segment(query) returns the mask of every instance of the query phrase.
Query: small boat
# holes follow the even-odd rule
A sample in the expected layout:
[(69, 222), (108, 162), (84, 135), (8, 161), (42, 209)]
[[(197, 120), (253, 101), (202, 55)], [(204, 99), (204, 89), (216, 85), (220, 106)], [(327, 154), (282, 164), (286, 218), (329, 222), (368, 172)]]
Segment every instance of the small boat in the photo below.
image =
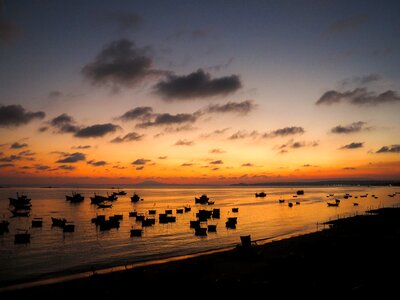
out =
[(4, 232), (8, 232), (8, 230), (9, 222), (5, 220), (1, 221), (0, 222), (0, 234), (3, 234)]
[(74, 232), (75, 228), (75, 225), (71, 222), (69, 222), (65, 224), (63, 228), (63, 232)]
[(165, 212), (165, 214), (172, 214), (172, 209), (166, 209)]
[(329, 207), (338, 207), (339, 206), (339, 202), (332, 203), (328, 202), (327, 205)]
[(129, 217), (136, 217), (137, 216), (137, 212), (135, 211), (131, 211), (133, 212), (129, 212)]
[(195, 235), (198, 236), (207, 236), (207, 228), (200, 227), (196, 227), (195, 230)]
[(283, 199), (279, 199), (279, 203), (284, 203), (286, 201)]
[(304, 190), (299, 190), (295, 193), (298, 195), (304, 195)]
[(30, 243), (30, 237), (31, 237), (29, 233), (27, 232), (23, 232), (25, 233), (19, 233), (15, 234), (14, 239), (14, 243), (17, 244), (23, 244)]
[(142, 235), (142, 229), (131, 229), (130, 232), (130, 236), (133, 237), (141, 237)]
[(195, 204), (208, 204), (209, 198), (206, 194), (204, 194), (199, 197), (200, 198), (195, 197)]
[(293, 207), (293, 203), (291, 202), (289, 202), (288, 204), (288, 208), (289, 206), (290, 208)]
[(193, 220), (195, 221), (190, 221), (190, 228), (195, 228), (200, 227), (200, 221), (198, 220)]
[(118, 190), (118, 192), (113, 192), (114, 195), (119, 195), (124, 196), (122, 195), (127, 195), (127, 193), (126, 192), (122, 190), (123, 191)]
[(67, 221), (65, 218), (57, 218), (51, 217), (52, 221), (52, 225), (54, 226), (61, 227), (63, 228), (65, 225)]
[(219, 208), (215, 208), (214, 210), (213, 208), (212, 214), (212, 218), (215, 219), (219, 219), (220, 217), (220, 210)]
[(37, 218), (33, 218), (31, 225), (32, 223), (32, 227), (42, 227), (43, 221), (43, 219), (41, 218), (35, 217)]
[(179, 214), (183, 214), (184, 210), (185, 209), (176, 209), (176, 213)]
[(298, 201), (295, 202), (296, 205), (300, 205), (300, 202)]
[(233, 208), (232, 207), (232, 212), (237, 213), (239, 210), (239, 208), (235, 208), (237, 207)]
[(140, 200), (140, 196), (138, 194), (134, 193), (132, 197), (131, 195), (131, 202), (135, 202), (134, 203), (139, 201)]
[(97, 204), (108, 200), (108, 197), (103, 196), (95, 194), (94, 193), (94, 197), (90, 197), (92, 205), (93, 204)]
[(259, 193), (255, 193), (255, 197), (262, 197), (260, 198), (266, 197), (266, 193), (265, 192), (261, 192)]
[(355, 202), (354, 201), (353, 206), (358, 206), (360, 204)]
[(191, 210), (191, 207), (189, 206), (185, 206), (184, 209), (185, 213), (188, 212), (192, 211)]
[(73, 191), (72, 196), (66, 195), (65, 198), (66, 196), (66, 201), (70, 201), (71, 203), (75, 203), (82, 202), (84, 200), (84, 196), (83, 196), (79, 193), (74, 193)]
[(206, 227), (208, 228), (208, 232), (216, 232), (217, 230), (216, 231), (217, 225), (211, 224), (210, 224)]
[(30, 198), (29, 198), (25, 195), (19, 195), (17, 192), (17, 198), (14, 198), (10, 197), (9, 199), (9, 203), (10, 205), (19, 204), (29, 204), (31, 200)]
[(97, 207), (100, 208), (104, 208), (102, 209), (107, 208), (111, 208), (112, 206), (112, 204), (110, 203), (97, 203)]
[(156, 214), (156, 210), (155, 209), (151, 209), (148, 211), (149, 215), (155, 215)]
[(155, 224), (155, 219), (153, 218), (146, 218), (144, 219), (143, 219), (142, 223), (142, 227), (147, 227), (151, 226)]

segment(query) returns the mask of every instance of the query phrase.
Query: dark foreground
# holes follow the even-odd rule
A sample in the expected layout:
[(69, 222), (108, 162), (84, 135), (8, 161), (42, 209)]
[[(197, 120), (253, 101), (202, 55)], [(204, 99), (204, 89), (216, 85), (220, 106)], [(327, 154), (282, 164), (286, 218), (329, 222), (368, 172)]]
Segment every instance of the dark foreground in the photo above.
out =
[(194, 258), (103, 275), (96, 275), (89, 278), (10, 292), (0, 295), (2, 299), (21, 299), (16, 296), (37, 299), (54, 299), (67, 298), (72, 299), (82, 295), (88, 295), (95, 298), (113, 298), (124, 295), (139, 297), (143, 292), (148, 296), (163, 294), (163, 298), (191, 298), (201, 296), (213, 296), (216, 291), (225, 295), (241, 292), (249, 295), (261, 292), (264, 296), (273, 295), (313, 295), (328, 299), (333, 295), (369, 295), (373, 294), (398, 296), (400, 264), (400, 208), (389, 208), (377, 211), (373, 214), (334, 221), (327, 230), (252, 247), (248, 251), (241, 248), (231, 251), (203, 256)]

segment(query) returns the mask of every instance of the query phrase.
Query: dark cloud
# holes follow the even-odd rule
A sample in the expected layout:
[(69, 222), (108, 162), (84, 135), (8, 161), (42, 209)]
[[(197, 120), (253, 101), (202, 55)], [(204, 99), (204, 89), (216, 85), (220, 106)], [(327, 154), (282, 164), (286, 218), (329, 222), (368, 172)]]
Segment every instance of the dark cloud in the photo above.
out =
[(112, 168), (119, 169), (126, 169), (126, 167), (117, 165), (113, 165), (115, 166), (112, 166)]
[(131, 121), (139, 119), (147, 119), (151, 117), (153, 113), (153, 109), (150, 107), (137, 107), (135, 108), (124, 113), (124, 114), (117, 118), (118, 119), (125, 121)]
[(183, 167), (188, 167), (193, 166), (193, 163), (184, 163), (180, 165)]
[(19, 149), (29, 146), (27, 145), (29, 144), (16, 142), (14, 143), (9, 147), (12, 149)]
[(147, 77), (153, 75), (159, 75), (166, 74), (166, 72), (152, 69), (152, 59), (148, 56), (149, 48), (138, 48), (133, 41), (122, 39), (110, 43), (103, 48), (94, 61), (86, 65), (82, 69), (82, 74), (87, 78), (95, 85), (111, 87), (113, 89), (118, 89), (121, 87), (132, 87)]
[(289, 140), (288, 142), (277, 147), (279, 149), (280, 149), (279, 153), (282, 154), (287, 153), (289, 148), (293, 149), (297, 149), (305, 147), (316, 147), (320, 144), (316, 141), (309, 142), (301, 141), (297, 141)]
[(230, 136), (228, 139), (234, 140), (239, 139), (251, 138), (255, 138), (259, 136), (259, 133), (256, 131), (255, 130), (251, 132), (243, 131), (240, 130)]
[(20, 105), (10, 105), (6, 106), (0, 105), (0, 127), (10, 127), (15, 126), (15, 127), (26, 124), (36, 119), (42, 119), (45, 117), (45, 113), (41, 111), (35, 112), (31, 112), (27, 111)]
[(357, 168), (351, 167), (345, 167), (341, 169), (345, 170), (354, 170)]
[(120, 126), (109, 123), (105, 124), (99, 124), (93, 125), (79, 129), (74, 135), (75, 137), (84, 138), (93, 138), (102, 137), (107, 134), (112, 133), (116, 131), (121, 128)]
[(184, 124), (186, 125), (178, 126), (167, 126), (164, 130), (164, 132), (171, 133), (186, 131), (193, 131), (199, 129), (189, 124)]
[(2, 157), (0, 158), (0, 162), (11, 162), (21, 160), (21, 156), (17, 155), (9, 155), (11, 156)]
[(375, 152), (378, 153), (400, 153), (400, 144), (397, 144), (389, 146), (384, 146), (379, 149), (379, 150)]
[(253, 167), (255, 166), (251, 163), (245, 163), (240, 166), (244, 167)]
[(138, 29), (141, 25), (143, 21), (143, 20), (142, 16), (138, 14), (133, 12), (123, 11), (113, 11), (115, 12), (110, 12), (105, 15), (104, 18), (107, 21), (114, 22), (117, 26), (119, 31), (123, 32), (134, 31)]
[(167, 159), (167, 156), (159, 156), (158, 159)]
[(86, 159), (86, 155), (82, 153), (78, 152), (74, 152), (76, 153), (68, 154), (69, 153), (64, 154), (64, 158), (59, 160), (55, 162), (57, 163), (75, 163), (79, 161), (83, 161)]
[(389, 90), (382, 93), (378, 94), (374, 92), (370, 92), (365, 88), (356, 88), (356, 89), (343, 92), (340, 92), (333, 90), (328, 91), (322, 95), (316, 103), (316, 105), (329, 105), (336, 104), (341, 102), (345, 102), (349, 103), (353, 105), (362, 106), (376, 106), (382, 104), (400, 102), (400, 96), (395, 91)]
[(48, 98), (52, 99), (56, 99), (62, 96), (62, 93), (59, 91), (51, 91), (50, 93), (49, 91)]
[(221, 160), (214, 160), (216, 161), (212, 161), (209, 163), (215, 165), (219, 164), (223, 164), (223, 161)]
[(135, 141), (140, 141), (145, 136), (140, 134), (139, 134), (135, 132), (131, 132), (122, 137), (119, 136), (110, 141), (112, 143), (119, 143)]
[(208, 152), (210, 153), (215, 154), (222, 154), (227, 152), (223, 150), (218, 148), (214, 148), (216, 149), (212, 149)]
[(103, 166), (109, 164), (105, 161), (100, 161), (91, 160), (87, 161), (87, 164), (89, 164), (96, 167), (101, 166)]
[(75, 166), (67, 165), (62, 165), (58, 166), (55, 170), (62, 170), (71, 171), (77, 168), (73, 167)]
[(331, 24), (326, 32), (332, 34), (345, 32), (358, 27), (364, 24), (368, 21), (368, 16), (364, 15), (355, 15), (348, 17), (337, 21)]
[(0, 168), (14, 167), (15, 165), (11, 163), (7, 163), (3, 164), (0, 164)]
[(216, 171), (220, 169), (217, 167), (211, 169), (212, 171)]
[(210, 74), (204, 72), (201, 68), (199, 70), (188, 75), (179, 76), (173, 75), (169, 75), (168, 78), (157, 83), (154, 87), (155, 91), (166, 100), (185, 100), (193, 98), (202, 98), (220, 95), (226, 95), (234, 92), (242, 86), (240, 79), (237, 75), (234, 75), (212, 79)]
[(192, 114), (188, 113), (183, 113), (174, 115), (168, 114), (170, 113), (157, 114), (154, 120), (153, 121), (149, 121), (137, 124), (136, 127), (143, 128), (145, 128), (155, 126), (159, 126), (176, 125), (184, 123), (193, 123), (200, 117), (201, 113), (200, 112), (196, 112)]
[(35, 155), (37, 153), (32, 152), (28, 150), (24, 150), (26, 151), (22, 151), (18, 153), (19, 156), (24, 157), (30, 157)]
[(76, 125), (75, 121), (72, 117), (65, 113), (62, 114), (52, 119), (49, 123), (51, 126), (57, 130), (57, 133), (75, 133), (79, 131), (80, 127)]
[(202, 134), (201, 137), (206, 138), (223, 134), (231, 128), (225, 128), (223, 129), (219, 129), (207, 134)]
[(305, 143), (303, 142), (294, 142), (294, 143), (290, 145), (290, 147), (296, 149), (296, 148), (300, 148), (305, 146)]
[(73, 146), (70, 148), (75, 149), (88, 149), (92, 147), (89, 145), (79, 145), (77, 146)]
[(317, 167), (319, 166), (308, 164), (304, 164), (303, 167)]
[(364, 143), (362, 142), (352, 142), (352, 143), (345, 145), (339, 148), (340, 149), (353, 149), (362, 148)]
[(364, 85), (368, 84), (372, 82), (379, 81), (382, 79), (382, 76), (378, 74), (374, 73), (373, 73), (371, 74), (370, 74), (362, 76), (357, 76), (350, 78), (345, 79), (341, 81), (341, 84), (343, 87), (349, 85), (349, 84)]
[(211, 113), (235, 113), (241, 115), (245, 115), (252, 111), (257, 107), (252, 100), (245, 100), (247, 101), (239, 102), (229, 102), (223, 105), (215, 104), (210, 104), (205, 110), (206, 112)]
[(286, 127), (279, 129), (273, 131), (269, 133), (265, 133), (261, 136), (264, 138), (279, 137), (285, 137), (290, 135), (303, 134), (305, 131), (303, 127), (299, 127), (293, 126), (291, 127)]
[(194, 145), (194, 141), (190, 141), (185, 139), (183, 140), (179, 140), (173, 145), (180, 146), (190, 146)]
[(143, 170), (144, 168), (144, 166), (140, 166), (135, 168), (137, 170)]
[(137, 159), (130, 164), (135, 165), (144, 165), (152, 160), (141, 158), (141, 159)]
[(336, 126), (331, 129), (331, 133), (342, 134), (349, 134), (362, 131), (363, 130), (369, 130), (370, 128), (364, 126), (368, 123), (360, 121), (359, 121), (358, 122), (354, 122), (348, 125), (343, 126), (341, 125)]
[(47, 126), (43, 126), (39, 128), (38, 131), (40, 132), (44, 132), (48, 130), (48, 127)]
[(35, 164), (35, 169), (41, 171), (50, 169), (50, 167), (46, 165), (39, 164)]

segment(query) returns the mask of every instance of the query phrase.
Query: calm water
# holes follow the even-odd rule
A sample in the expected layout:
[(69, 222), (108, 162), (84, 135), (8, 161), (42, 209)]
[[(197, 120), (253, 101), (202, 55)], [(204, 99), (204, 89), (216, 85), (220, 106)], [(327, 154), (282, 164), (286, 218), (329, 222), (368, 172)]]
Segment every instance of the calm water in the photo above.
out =
[[(232, 246), (238, 243), (241, 235), (251, 234), (253, 240), (275, 236), (283, 236), (317, 230), (316, 224), (341, 215), (361, 213), (368, 209), (383, 206), (390, 206), (400, 203), (400, 193), (391, 198), (387, 195), (400, 191), (400, 187), (314, 187), (300, 188), (306, 191), (304, 195), (293, 198), (298, 188), (216, 187), (209, 188), (189, 187), (175, 188), (147, 188), (123, 189), (129, 194), (120, 196), (111, 209), (97, 209), (96, 205), (91, 205), (89, 197), (95, 192), (104, 195), (113, 191), (109, 189), (82, 189), (76, 190), (86, 195), (83, 203), (73, 204), (65, 201), (65, 194), (71, 194), (71, 189), (53, 188), (0, 189), (0, 220), (6, 219), (10, 222), (9, 233), (0, 234), (0, 286), (14, 280), (34, 280), (47, 277), (137, 262), (182, 255)], [(207, 224), (217, 224), (217, 233), (209, 233), (207, 237), (195, 237), (193, 229), (188, 228), (190, 220), (195, 220), (195, 213), (201, 208), (221, 208), (221, 219), (210, 219)], [(156, 225), (144, 228), (143, 237), (130, 237), (130, 228), (141, 228), (140, 224), (128, 216), (128, 212), (134, 210), (146, 214), (149, 209), (157, 209)], [(29, 218), (11, 216), (8, 197), (14, 197), (17, 191), (32, 198), (32, 212)], [(90, 220), (98, 214), (112, 215), (123, 213), (121, 228), (108, 231), (99, 231)], [(186, 205), (190, 205), (193, 211), (183, 214), (176, 214), (176, 223), (158, 224), (158, 214), (166, 209), (182, 208)], [(69, 221), (73, 221), (76, 227), (74, 233), (63, 233), (62, 229), (51, 226), (51, 216), (65, 218)], [(19, 229), (28, 230), (31, 234), (31, 244), (14, 245), (14, 235)], [(211, 206), (194, 204), (194, 197), (206, 193), (215, 204)], [(238, 216), (237, 229), (226, 229), (225, 222), (228, 216)], [(336, 198), (342, 199), (339, 207), (327, 207), (328, 194), (334, 194)], [(32, 217), (43, 217), (43, 228), (30, 228)], [(135, 204), (131, 203), (130, 197), (136, 190), (144, 200)], [(266, 198), (255, 198), (254, 193), (262, 191), (268, 193)], [(289, 200), (302, 203), (289, 208), (287, 204)], [(350, 193), (353, 198), (343, 199), (344, 193)], [(232, 207), (239, 207), (239, 213), (232, 213)], [(365, 198), (354, 198), (366, 193), (370, 194)], [(280, 198), (287, 200), (284, 204), (277, 203)], [(359, 202), (359, 206), (352, 206), (355, 201)], [(374, 193), (379, 199), (372, 198)]]

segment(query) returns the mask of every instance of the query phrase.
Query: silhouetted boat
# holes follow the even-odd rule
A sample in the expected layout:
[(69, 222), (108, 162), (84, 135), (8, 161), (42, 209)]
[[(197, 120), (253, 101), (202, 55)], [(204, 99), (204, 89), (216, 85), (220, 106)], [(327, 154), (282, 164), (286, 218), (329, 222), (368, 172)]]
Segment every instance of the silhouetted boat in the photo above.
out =
[(332, 203), (328, 202), (327, 205), (329, 207), (338, 207), (339, 206), (339, 202)]
[(304, 195), (304, 190), (299, 190), (295, 193), (298, 195)]
[(140, 200), (140, 196), (138, 194), (134, 193), (132, 197), (131, 195), (131, 202), (138, 202)]
[(208, 198), (206, 194), (204, 194), (199, 197), (200, 198), (195, 197), (195, 204), (207, 204), (209, 200), (209, 196)]
[(0, 221), (0, 234), (3, 234), (4, 232), (8, 232), (8, 230), (9, 222), (5, 220), (1, 220), (3, 221)]
[(30, 239), (31, 235), (27, 232), (23, 232), (25, 233), (19, 233), (15, 234), (14, 241), (15, 244), (23, 244), (30, 243)]
[(191, 210), (191, 207), (189, 206), (185, 206), (184, 209), (185, 213), (188, 212), (192, 211)]
[(184, 211), (184, 209), (176, 209), (176, 213), (178, 214), (182, 214)]
[(42, 227), (43, 221), (43, 219), (41, 218), (35, 217), (37, 218), (33, 218), (31, 225), (32, 223), (32, 227)]
[(128, 194), (126, 192), (122, 190), (123, 191), (113, 192), (113, 194), (118, 195), (123, 195), (121, 196), (126, 195)]
[(263, 197), (261, 198), (266, 197), (266, 193), (265, 192), (261, 192), (259, 193), (255, 193), (255, 197)]
[(54, 226), (61, 227), (63, 228), (65, 225), (67, 221), (65, 218), (57, 218), (51, 217), (52, 221), (52, 225)]
[(283, 199), (279, 199), (279, 203), (284, 203), (286, 201)]
[(293, 203), (291, 202), (289, 202), (288, 204), (288, 208), (289, 206), (290, 208), (293, 207)]
[(130, 232), (130, 236), (133, 237), (141, 237), (142, 235), (142, 229), (131, 229)]
[(10, 205), (21, 204), (29, 204), (31, 200), (30, 198), (29, 198), (25, 195), (19, 195), (17, 192), (17, 198), (14, 198), (10, 197), (9, 199), (9, 203)]
[(237, 213), (239, 210), (239, 208), (232, 208), (232, 212)]
[(353, 203), (353, 206), (358, 206), (359, 204), (360, 203), (355, 203), (357, 202)]
[(112, 206), (112, 204), (110, 203), (97, 203), (97, 207), (100, 208), (111, 208)]
[(211, 224), (210, 224), (206, 227), (208, 228), (208, 232), (216, 232), (217, 230), (216, 231), (217, 225)]
[(137, 212), (135, 211), (131, 211), (133, 212), (129, 212), (129, 217), (136, 217), (137, 216)]
[(198, 236), (207, 236), (207, 228), (200, 227), (196, 227), (195, 230), (195, 235)]
[(97, 204), (108, 200), (108, 197), (103, 196), (95, 194), (94, 193), (94, 197), (90, 197), (92, 205), (93, 204)]
[(67, 224), (66, 222), (63, 228), (63, 232), (74, 232), (75, 228), (75, 226), (72, 222), (68, 222)]
[(82, 202), (84, 200), (84, 196), (83, 196), (79, 193), (74, 193), (73, 191), (72, 196), (66, 195), (66, 201), (70, 201), (71, 203)]

